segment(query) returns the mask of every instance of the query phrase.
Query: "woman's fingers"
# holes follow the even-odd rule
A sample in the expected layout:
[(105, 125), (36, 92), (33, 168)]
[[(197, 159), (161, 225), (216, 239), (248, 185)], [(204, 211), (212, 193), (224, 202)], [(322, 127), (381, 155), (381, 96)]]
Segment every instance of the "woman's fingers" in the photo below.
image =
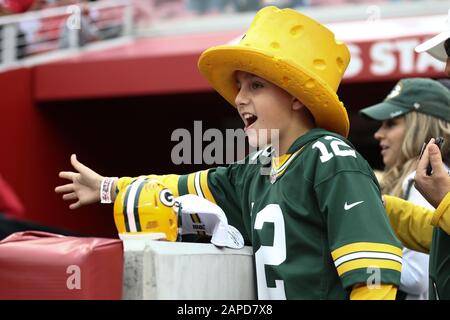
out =
[(427, 169), (429, 162), (429, 146), (434, 143), (434, 138), (432, 138), (427, 145), (417, 166), (416, 173), (417, 174), (423, 175), (425, 178)]
[(442, 156), (440, 151), (437, 145), (433, 144), (428, 147), (429, 149), (429, 160), (431, 164), (433, 170), (433, 174), (446, 176), (448, 175), (447, 170), (444, 165), (442, 161)]

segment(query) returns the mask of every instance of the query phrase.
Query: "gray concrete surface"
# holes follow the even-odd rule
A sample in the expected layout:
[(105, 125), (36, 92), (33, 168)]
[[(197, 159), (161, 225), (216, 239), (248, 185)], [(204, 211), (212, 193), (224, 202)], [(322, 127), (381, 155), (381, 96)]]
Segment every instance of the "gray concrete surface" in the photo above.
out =
[(138, 300), (144, 299), (191, 300), (247, 300), (256, 298), (252, 254), (252, 250), (250, 246), (239, 250), (217, 248), (213, 244), (152, 241), (125, 240), (124, 245), (124, 285), (123, 298)]

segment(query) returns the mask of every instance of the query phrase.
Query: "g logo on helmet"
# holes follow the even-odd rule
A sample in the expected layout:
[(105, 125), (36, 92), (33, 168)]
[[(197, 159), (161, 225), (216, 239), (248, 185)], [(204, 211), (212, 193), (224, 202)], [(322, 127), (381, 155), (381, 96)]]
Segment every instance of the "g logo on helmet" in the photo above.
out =
[(161, 203), (169, 207), (173, 207), (174, 203), (175, 203), (173, 194), (172, 193), (169, 189), (164, 189), (159, 193)]
[(114, 205), (114, 219), (119, 235), (144, 235), (149, 236), (153, 239), (164, 239), (170, 241), (176, 241), (178, 234), (178, 225), (177, 216), (173, 209), (174, 202), (174, 197), (172, 193), (165, 185), (158, 181), (145, 178), (139, 178), (125, 188), (120, 191), (116, 198)]

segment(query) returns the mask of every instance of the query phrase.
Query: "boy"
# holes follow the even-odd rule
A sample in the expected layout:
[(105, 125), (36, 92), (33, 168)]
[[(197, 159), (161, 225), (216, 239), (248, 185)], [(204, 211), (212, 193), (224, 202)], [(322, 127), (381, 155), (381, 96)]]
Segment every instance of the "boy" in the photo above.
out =
[[(343, 136), (347, 136), (349, 128), (347, 112), (335, 93), (349, 61), (349, 51), (343, 43), (337, 42), (330, 31), (315, 21), (291, 9), (280, 10), (274, 7), (266, 7), (258, 12), (248, 31), (239, 44), (214, 47), (204, 52), (199, 59), (199, 69), (215, 89), (236, 108), (244, 122), (250, 145), (262, 147), (262, 132), (278, 131), (278, 148), (268, 147), (246, 158), (244, 162), (186, 175), (150, 176), (161, 181), (177, 196), (189, 193), (199, 195), (219, 205), (227, 215), (229, 223), (241, 231), (246, 239), (251, 242), (254, 249), (258, 299), (394, 299), (400, 278), (401, 260), (401, 247), (389, 227), (376, 180), (369, 166)], [(114, 179), (102, 177), (78, 162), (73, 154), (72, 163), (78, 172), (61, 172), (60, 176), (73, 182), (56, 188), (56, 192), (66, 193), (62, 199), (78, 201), (69, 206), (73, 209), (102, 199), (106, 202), (113, 201), (118, 189), (122, 190), (135, 179), (129, 178)], [(272, 152), (275, 156), (269, 164), (270, 176), (261, 174), (264, 165), (257, 159), (269, 156)]]

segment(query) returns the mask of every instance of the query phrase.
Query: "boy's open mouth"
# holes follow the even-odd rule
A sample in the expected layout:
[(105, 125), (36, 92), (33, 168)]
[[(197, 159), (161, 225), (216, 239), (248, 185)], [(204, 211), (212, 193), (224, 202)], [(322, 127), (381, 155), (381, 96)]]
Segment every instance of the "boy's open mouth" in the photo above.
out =
[(245, 129), (247, 129), (251, 127), (257, 120), (257, 116), (254, 115), (249, 113), (247, 113), (243, 115), (245, 125)]

